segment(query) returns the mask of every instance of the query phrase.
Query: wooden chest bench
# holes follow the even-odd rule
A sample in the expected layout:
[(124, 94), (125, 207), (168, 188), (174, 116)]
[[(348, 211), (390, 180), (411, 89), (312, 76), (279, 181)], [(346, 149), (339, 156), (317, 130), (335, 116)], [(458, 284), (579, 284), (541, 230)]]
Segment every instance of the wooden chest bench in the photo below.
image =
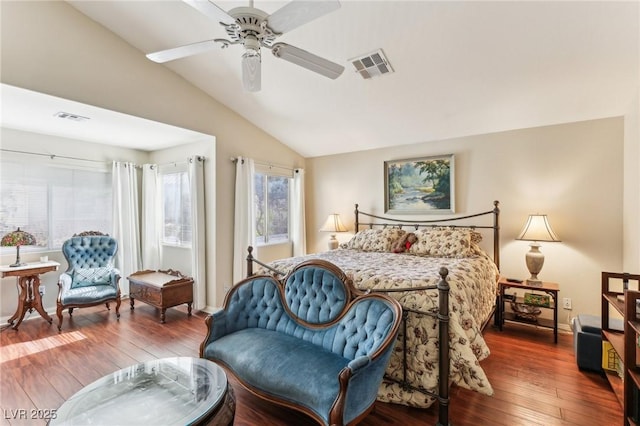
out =
[(193, 279), (182, 275), (179, 271), (170, 270), (162, 271), (145, 270), (133, 273), (128, 278), (130, 285), (130, 291), (129, 295), (131, 310), (134, 310), (134, 303), (135, 299), (140, 300), (161, 310), (161, 323), (165, 323), (165, 315), (166, 309), (172, 307), (185, 303), (188, 305), (188, 315), (191, 315), (193, 299)]

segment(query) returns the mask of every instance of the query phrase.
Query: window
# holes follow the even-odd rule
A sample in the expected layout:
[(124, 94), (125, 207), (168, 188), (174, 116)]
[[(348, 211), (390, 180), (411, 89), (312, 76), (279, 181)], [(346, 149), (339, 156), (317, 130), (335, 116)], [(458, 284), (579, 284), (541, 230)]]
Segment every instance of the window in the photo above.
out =
[(256, 243), (260, 245), (281, 243), (289, 241), (289, 213), (290, 207), (289, 192), (291, 177), (271, 174), (257, 170), (254, 179), (256, 223)]
[(191, 212), (191, 197), (189, 179), (188, 174), (186, 170), (176, 170), (174, 166), (169, 166), (169, 171), (165, 171), (161, 168), (160, 173), (162, 190), (163, 210), (163, 244), (187, 247), (191, 247), (192, 235)]
[[(111, 173), (106, 170), (91, 170), (70, 165), (65, 167), (34, 161), (15, 161), (3, 159), (2, 163), (0, 193), (0, 237), (18, 227), (34, 235), (37, 248), (51, 250), (61, 248), (63, 242), (75, 234), (84, 231), (99, 231), (111, 234), (112, 226), (112, 184)], [(11, 248), (3, 247), (3, 252)]]

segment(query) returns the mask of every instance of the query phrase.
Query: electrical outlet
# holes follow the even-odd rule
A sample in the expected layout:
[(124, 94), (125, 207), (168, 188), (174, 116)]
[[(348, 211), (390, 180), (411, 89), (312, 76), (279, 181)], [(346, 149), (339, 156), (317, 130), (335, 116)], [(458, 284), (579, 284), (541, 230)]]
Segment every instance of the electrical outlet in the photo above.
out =
[(45, 294), (46, 293), (46, 289), (44, 285), (40, 285), (38, 289), (39, 292), (41, 296)]
[(564, 297), (566, 298), (563, 298), (563, 309), (567, 310), (571, 310), (572, 308), (571, 300), (572, 299)]

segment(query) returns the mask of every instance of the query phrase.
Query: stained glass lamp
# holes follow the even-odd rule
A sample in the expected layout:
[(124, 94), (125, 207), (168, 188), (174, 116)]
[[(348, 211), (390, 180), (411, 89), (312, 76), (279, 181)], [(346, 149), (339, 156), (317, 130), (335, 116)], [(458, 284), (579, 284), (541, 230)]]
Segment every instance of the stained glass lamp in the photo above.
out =
[(9, 265), (11, 267), (16, 267), (26, 265), (20, 262), (20, 245), (35, 245), (36, 241), (33, 235), (27, 232), (23, 231), (18, 227), (18, 229), (9, 233), (2, 237), (0, 244), (0, 246), (15, 246), (17, 251), (16, 263)]

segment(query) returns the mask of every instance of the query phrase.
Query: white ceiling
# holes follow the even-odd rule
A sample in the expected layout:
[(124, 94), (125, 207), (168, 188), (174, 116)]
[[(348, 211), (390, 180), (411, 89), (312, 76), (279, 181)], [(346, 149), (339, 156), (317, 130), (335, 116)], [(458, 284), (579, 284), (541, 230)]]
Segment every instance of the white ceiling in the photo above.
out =
[[(89, 105), (0, 83), (0, 94), (2, 109), (0, 116), (0, 126), (20, 130), (92, 142), (132, 148), (147, 151), (151, 151), (188, 143), (203, 141), (212, 137), (197, 132)], [(81, 121), (57, 117), (60, 112), (88, 118)]]
[[(630, 105), (639, 83), (639, 2), (617, 2), (551, 2), (365, 1), (345, 0), (340, 9), (285, 34), (278, 39), (344, 65), (347, 71), (335, 81), (276, 58), (267, 51), (262, 54), (262, 91), (250, 94), (242, 90), (240, 63), (241, 46), (233, 46), (159, 65), (168, 67), (301, 154), (308, 157), (451, 138), (468, 135), (624, 115)], [(143, 54), (205, 40), (227, 37), (222, 27), (181, 1), (68, 1), (72, 6), (126, 40)], [(353, 71), (347, 59), (374, 51), (382, 47), (396, 73), (365, 81)], [(270, 14), (287, 2), (255, 0), (255, 6)], [(225, 10), (248, 5), (249, 1), (219, 1), (214, 2)]]

